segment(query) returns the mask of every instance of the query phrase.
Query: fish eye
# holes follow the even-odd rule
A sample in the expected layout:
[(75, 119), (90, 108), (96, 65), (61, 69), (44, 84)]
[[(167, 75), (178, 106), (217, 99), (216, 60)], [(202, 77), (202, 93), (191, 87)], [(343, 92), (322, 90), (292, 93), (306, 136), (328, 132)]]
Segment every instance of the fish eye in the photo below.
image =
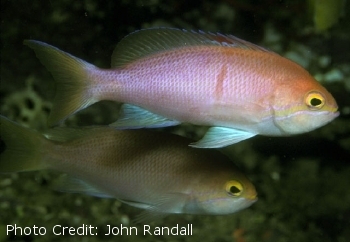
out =
[(305, 100), (306, 104), (309, 108), (311, 110), (317, 110), (321, 109), (324, 105), (325, 104), (325, 100), (323, 96), (320, 93), (316, 92), (312, 92), (308, 93)]
[(237, 181), (233, 180), (229, 180), (231, 181), (226, 182), (225, 187), (226, 192), (230, 195), (235, 197), (241, 195), (242, 191), (243, 191), (243, 187), (241, 183)]

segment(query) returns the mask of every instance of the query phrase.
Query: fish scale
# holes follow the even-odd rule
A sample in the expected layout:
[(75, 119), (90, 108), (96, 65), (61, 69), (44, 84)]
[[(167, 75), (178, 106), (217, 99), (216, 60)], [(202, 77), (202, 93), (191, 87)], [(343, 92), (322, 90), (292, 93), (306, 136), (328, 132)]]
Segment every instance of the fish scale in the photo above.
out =
[[(46, 132), (45, 136), (33, 130), (22, 127), (0, 115), (0, 122), (1, 140), (6, 144), (6, 148), (0, 155), (0, 173), (28, 171), (47, 169), (66, 173), (57, 183), (58, 190), (118, 199), (130, 205), (146, 209), (141, 218), (152, 219), (172, 213), (203, 214), (230, 214), (250, 206), (257, 200), (256, 190), (253, 185), (244, 174), (240, 172), (228, 158), (216, 150), (200, 150), (189, 147), (187, 138), (161, 132), (126, 130), (121, 131), (110, 127), (70, 128), (57, 128)], [(230, 191), (231, 186), (237, 189), (236, 194)]]
[(287, 136), (309, 132), (330, 122), (339, 115), (337, 104), (331, 94), (322, 86), (301, 66), (277, 54), (231, 35), (226, 35), (165, 28), (156, 28), (137, 31), (125, 37), (116, 47), (112, 56), (112, 68), (107, 70), (101, 69), (47, 44), (38, 41), (30, 40), (23, 42), (34, 50), (38, 58), (52, 74), (57, 84), (57, 92), (49, 118), (49, 125), (58, 124), (71, 115), (101, 100), (110, 100), (124, 103), (119, 119), (110, 126), (120, 129), (156, 128), (176, 125), (183, 123), (211, 126), (203, 138), (190, 146), (202, 148), (217, 148), (233, 144), (257, 135), (276, 136)]

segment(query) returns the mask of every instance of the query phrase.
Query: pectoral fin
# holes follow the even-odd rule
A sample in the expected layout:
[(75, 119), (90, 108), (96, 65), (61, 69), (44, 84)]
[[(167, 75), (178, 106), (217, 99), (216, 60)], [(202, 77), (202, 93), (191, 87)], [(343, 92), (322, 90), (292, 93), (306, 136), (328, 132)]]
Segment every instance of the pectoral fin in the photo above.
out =
[(135, 207), (143, 209), (150, 209), (152, 206), (148, 204), (144, 203), (137, 202), (133, 201), (119, 199), (117, 199), (121, 202), (129, 205)]
[(109, 125), (121, 129), (129, 129), (152, 128), (158, 128), (163, 127), (174, 126), (180, 124), (180, 122), (175, 120), (168, 119), (162, 116), (153, 113), (149, 111), (139, 107), (133, 105), (127, 104), (123, 104), (122, 106), (120, 118), (115, 122)]
[(122, 201), (132, 206), (133, 206), (145, 209), (142, 213), (138, 215), (134, 221), (137, 223), (146, 222), (150, 222), (159, 219), (168, 215), (168, 214), (179, 213), (183, 213), (183, 210), (188, 200), (188, 195), (180, 193), (169, 193), (159, 197), (158, 197), (154, 204), (145, 204), (136, 202)]
[(190, 144), (191, 147), (200, 148), (219, 148), (227, 146), (233, 144), (237, 143), (243, 140), (248, 139), (256, 135), (255, 133), (251, 133), (246, 131), (230, 128), (222, 127), (211, 127), (207, 132), (203, 138), (197, 142), (193, 143)]

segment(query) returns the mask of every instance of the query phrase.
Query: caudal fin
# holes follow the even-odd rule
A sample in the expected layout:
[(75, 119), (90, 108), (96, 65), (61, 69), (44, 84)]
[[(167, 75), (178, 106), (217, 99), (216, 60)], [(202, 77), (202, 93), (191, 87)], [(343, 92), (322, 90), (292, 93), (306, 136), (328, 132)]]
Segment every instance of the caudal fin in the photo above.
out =
[(48, 119), (48, 126), (54, 126), (61, 122), (71, 115), (89, 106), (98, 101), (92, 95), (90, 91), (91, 89), (91, 82), (89, 78), (89, 71), (97, 67), (84, 61), (43, 42), (32, 40), (25, 40), (24, 43), (35, 51), (36, 55), (42, 64), (50, 71), (56, 82), (56, 94), (51, 112)]
[(27, 171), (39, 170), (45, 168), (43, 160), (43, 152), (48, 149), (45, 145), (49, 142), (39, 133), (35, 131), (21, 126), (11, 121), (5, 117), (0, 115), (0, 136), (2, 143), (2, 147), (0, 155), (0, 173)]

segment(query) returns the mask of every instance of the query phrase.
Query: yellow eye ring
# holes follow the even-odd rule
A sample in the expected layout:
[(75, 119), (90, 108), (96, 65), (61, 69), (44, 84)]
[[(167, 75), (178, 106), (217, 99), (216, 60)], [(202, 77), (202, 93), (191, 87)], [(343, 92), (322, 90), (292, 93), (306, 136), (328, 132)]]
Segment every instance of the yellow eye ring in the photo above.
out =
[(243, 187), (241, 183), (235, 180), (231, 180), (227, 182), (226, 181), (225, 188), (226, 192), (230, 195), (235, 197), (240, 196), (243, 191)]
[(321, 94), (318, 92), (311, 92), (306, 95), (305, 102), (309, 109), (312, 110), (317, 110), (321, 109), (324, 105), (325, 103), (325, 99), (322, 94)]

